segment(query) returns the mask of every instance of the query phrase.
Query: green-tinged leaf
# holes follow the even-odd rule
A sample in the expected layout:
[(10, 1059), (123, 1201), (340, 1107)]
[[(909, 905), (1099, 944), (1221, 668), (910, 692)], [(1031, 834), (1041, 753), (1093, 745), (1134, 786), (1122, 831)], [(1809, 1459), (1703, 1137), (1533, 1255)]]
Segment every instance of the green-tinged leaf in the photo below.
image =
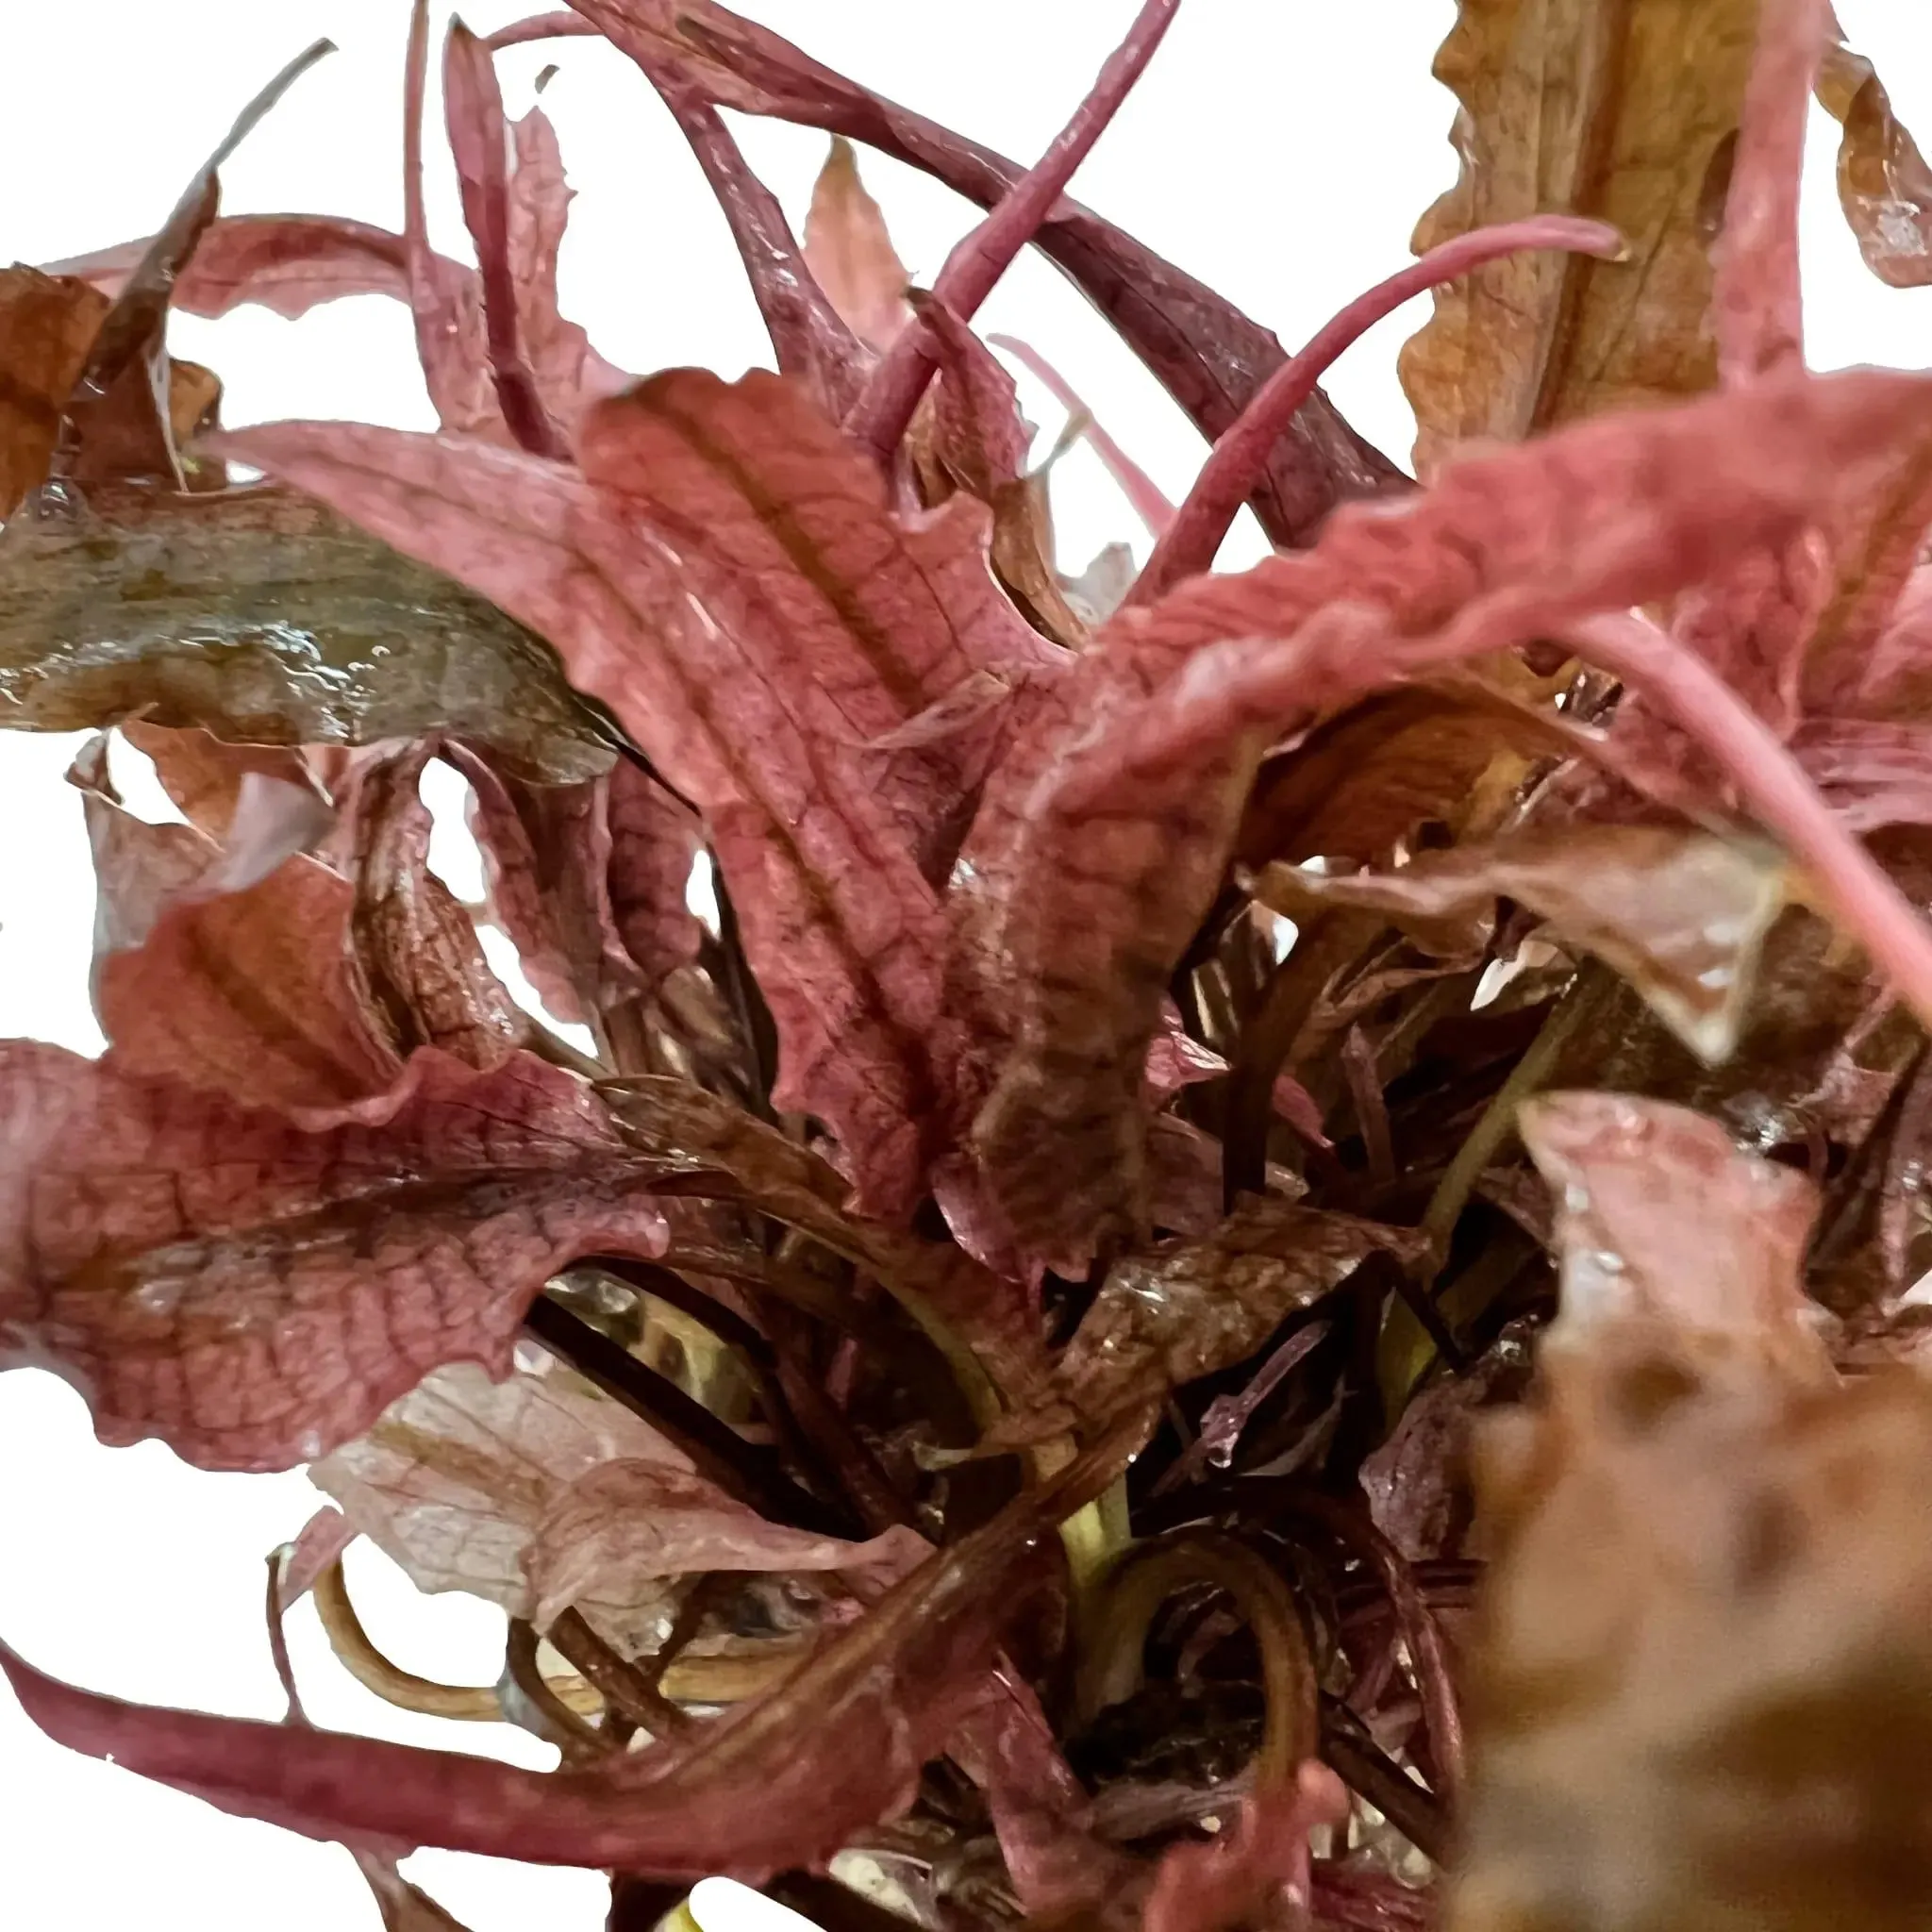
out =
[(482, 599), (362, 534), (321, 506), (273, 489), (198, 495), (117, 495), (93, 507), (16, 517), (0, 536), (0, 724), (31, 730), (74, 731), (142, 712), (153, 724), (207, 728), (218, 737), (273, 744), (358, 744), (443, 730), (491, 748), (508, 767), (541, 780), (591, 776), (612, 761), (604, 728), (576, 702), (545, 646)]

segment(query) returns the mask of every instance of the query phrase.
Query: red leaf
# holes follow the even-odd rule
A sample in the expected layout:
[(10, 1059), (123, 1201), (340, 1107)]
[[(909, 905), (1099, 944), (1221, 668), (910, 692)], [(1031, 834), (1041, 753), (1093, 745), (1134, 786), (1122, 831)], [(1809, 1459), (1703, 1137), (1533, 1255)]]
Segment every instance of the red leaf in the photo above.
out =
[(664, 777), (703, 808), (781, 1045), (779, 1104), (822, 1117), (842, 1141), (864, 1197), (878, 1212), (902, 1213), (915, 1201), (947, 1085), (940, 1010), (943, 933), (939, 903), (918, 862), (943, 869), (982, 747), (971, 739), (885, 757), (863, 750), (974, 672), (1051, 658), (986, 576), (984, 516), (966, 502), (906, 526), (886, 514), (881, 479), (785, 379), (757, 374), (733, 386), (696, 372), (672, 372), (597, 408), (581, 431), (586, 476), (483, 446), (342, 425), (288, 425), (244, 433), (228, 446), (337, 504), (375, 532), (473, 583), (553, 640), (579, 686), (608, 700)]
[(646, 1254), (661, 1249), (665, 1233), (641, 1169), (579, 1081), (525, 1055), (483, 1076), (433, 1051), (417, 1055), (384, 1123), (308, 1134), (269, 1114), (136, 1078), (50, 1046), (18, 1041), (0, 1046), (0, 1318), (12, 1359), (50, 1364), (83, 1384), (103, 1441), (124, 1444), (155, 1434), (205, 1468), (275, 1469), (312, 1458), (368, 1426), (388, 1403), (441, 1362), (472, 1359), (502, 1374), (525, 1305), (559, 1263), (605, 1245)]
[[(332, 215), (243, 215), (221, 216), (210, 225), (174, 287), (173, 307), (189, 314), (216, 319), (247, 303), (258, 303), (291, 320), (321, 304), (351, 295), (379, 293), (408, 300), (408, 285), (403, 236)], [(48, 266), (46, 274), (77, 277), (110, 297), (118, 294), (152, 242), (144, 238)]]
[(597, 1770), (542, 1774), (486, 1760), (275, 1724), (134, 1706), (59, 1684), (1, 1649), (0, 1660), (29, 1716), (58, 1741), (237, 1811), (318, 1837), (404, 1841), (526, 1859), (679, 1876), (726, 1874), (753, 1880), (827, 1858), (859, 1830), (894, 1813), (910, 1798), (917, 1774), (981, 1695), (1001, 1626), (1031, 1594), (1037, 1551), (1055, 1524), (1100, 1491), (1124, 1467), (1141, 1440), (1139, 1431), (1115, 1433), (1045, 1488), (1024, 1493), (987, 1525), (937, 1554), (850, 1627), (830, 1640), (762, 1701), (681, 1742), (610, 1760)]
[(1588, 1353), (1599, 1332), (1616, 1324), (1719, 1336), (1759, 1358), (1829, 1377), (1827, 1360), (1802, 1282), (1805, 1253), (1817, 1209), (1817, 1194), (1803, 1174), (1740, 1151), (1721, 1123), (1686, 1108), (1608, 1093), (1569, 1092), (1535, 1097), (1520, 1110), (1520, 1132), (1557, 1205), (1555, 1242), (1562, 1267), (1559, 1317), (1548, 1331), (1545, 1348)]
[(420, 796), (421, 775), (436, 747), (432, 739), (396, 749), (377, 748), (359, 757), (340, 788), (343, 806), (328, 855), (354, 882), (354, 928), (359, 965), (400, 1048), (433, 1045), (479, 1069), (495, 1067), (513, 1052), (528, 1031), (526, 1023), (486, 960), (470, 914), (428, 867), (431, 818)]
[[(1024, 172), (1015, 163), (868, 91), (806, 56), (783, 38), (708, 0), (574, 0), (576, 11), (649, 72), (676, 71), (706, 96), (737, 111), (782, 118), (846, 136), (923, 170), (984, 209), (996, 204)], [(1032, 238), (1109, 320), (1209, 440), (1220, 437), (1286, 355), (1274, 336), (1211, 291), (1079, 205), (1062, 197)], [(1407, 480), (1392, 463), (1354, 433), (1319, 390), (1277, 445), (1253, 503), (1268, 535), (1279, 544), (1305, 544), (1337, 503), (1398, 489)]]
[[(520, 446), (552, 458), (565, 454), (561, 435), (545, 409), (521, 342), (518, 312), (520, 292), (510, 258), (509, 175), (507, 121), (491, 53), (460, 21), (452, 21), (445, 42), (442, 77), (446, 125), (458, 177), (464, 219), (477, 254), (490, 369), (506, 428)], [(561, 191), (560, 168), (554, 185)]]
[(1218, 888), (1256, 761), (1270, 740), (1386, 682), (1558, 630), (1589, 612), (1666, 597), (1857, 494), (1922, 436), (1929, 391), (1917, 378), (1860, 373), (1759, 386), (1673, 408), (1586, 422), (1533, 443), (1450, 464), (1435, 488), (1399, 507), (1338, 513), (1312, 552), (1186, 587), (1145, 613), (1124, 612), (1056, 691), (989, 791), (962, 857), (961, 886), (983, 1027), (1005, 1021), (1008, 1040), (973, 1141), (1021, 1237), (1051, 1256), (1076, 1258), (1107, 1225), (1139, 1221), (1142, 1135), (1127, 1070), (1141, 1065), (1171, 973)]

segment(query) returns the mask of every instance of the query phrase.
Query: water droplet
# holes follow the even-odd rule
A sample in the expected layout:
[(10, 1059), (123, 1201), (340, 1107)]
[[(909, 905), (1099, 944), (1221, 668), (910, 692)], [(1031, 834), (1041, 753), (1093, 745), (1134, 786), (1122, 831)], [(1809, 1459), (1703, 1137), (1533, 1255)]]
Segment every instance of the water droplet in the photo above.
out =
[(175, 1310), (180, 1298), (181, 1285), (179, 1281), (157, 1278), (142, 1283), (135, 1291), (134, 1301), (143, 1311), (156, 1315), (167, 1315)]
[(324, 1452), (323, 1439), (319, 1431), (312, 1429), (304, 1432), (297, 1440), (296, 1448), (298, 1459), (308, 1463), (320, 1458)]
[(1563, 1205), (1567, 1213), (1581, 1214), (1589, 1210), (1591, 1204), (1591, 1196), (1587, 1188), (1576, 1182), (1566, 1183), (1563, 1192)]

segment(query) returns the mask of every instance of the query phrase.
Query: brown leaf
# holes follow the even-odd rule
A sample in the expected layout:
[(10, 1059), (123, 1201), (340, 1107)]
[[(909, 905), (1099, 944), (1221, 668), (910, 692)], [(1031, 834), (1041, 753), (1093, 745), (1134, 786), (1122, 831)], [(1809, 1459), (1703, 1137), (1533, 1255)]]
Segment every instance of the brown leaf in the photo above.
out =
[(317, 779), (299, 751), (276, 746), (226, 742), (201, 729), (171, 729), (137, 716), (122, 721), (121, 737), (153, 762), (158, 782), (191, 824), (219, 838), (229, 830), (250, 774), (309, 793), (324, 809), (317, 823), (317, 837), (326, 824), (326, 802)]
[[(1485, 1438), (1480, 1500), (1498, 1547), (1486, 1591), (1474, 1690), (1474, 1768), (1451, 1926), (1731, 1925), (1809, 1932), (1847, 1923), (1902, 1932), (1919, 1922), (1932, 1868), (1917, 1827), (1932, 1716), (1924, 1599), (1932, 1583), (1932, 1554), (1922, 1532), (1924, 1463), (1932, 1447), (1932, 1391), (1903, 1372), (1837, 1383), (1795, 1282), (1811, 1202), (1797, 1175), (1735, 1152), (1714, 1123), (1604, 1095), (1561, 1096), (1526, 1110), (1525, 1134), (1566, 1203), (1564, 1308), (1542, 1351), (1541, 1403)], [(1831, 1791), (1828, 1820), (1808, 1794)]]
[(1440, 824), (1456, 838), (1474, 828), (1472, 822), (1509, 802), (1518, 784), (1539, 762), (1572, 756), (1576, 742), (1556, 712), (1538, 710), (1474, 678), (1414, 685), (1372, 697), (1319, 724), (1297, 744), (1264, 762), (1245, 810), (1236, 853), (1241, 862), (1257, 867), (1273, 858), (1297, 864), (1315, 858), (1383, 863), (1424, 824)]
[(0, 390), (0, 518), (10, 516), (24, 495), (44, 479), (58, 433), (62, 410), (109, 304), (82, 282), (16, 265), (0, 273), (0, 366), (6, 373), (5, 390)]
[(8, 1150), (0, 1211), (0, 1324), (10, 1358), (55, 1366), (85, 1387), (102, 1440), (120, 1444), (157, 1435), (204, 1468), (276, 1469), (313, 1458), (369, 1426), (387, 1404), (441, 1363), (469, 1359), (504, 1374), (525, 1305), (552, 1272), (576, 1255), (608, 1247), (646, 1255), (662, 1247), (665, 1227), (650, 1199), (649, 1178), (580, 1082), (525, 1055), (483, 1076), (433, 1051), (417, 1054), (385, 1124), (307, 1133), (274, 1116), (129, 1076), (51, 1046), (18, 1041), (0, 1046), (0, 1141)]
[(442, 728), (496, 751), (508, 767), (533, 778), (568, 779), (592, 775), (612, 761), (602, 732), (568, 690), (544, 646), (474, 593), (401, 558), (318, 505), (270, 488), (192, 496), (127, 493), (92, 510), (13, 518), (0, 536), (0, 691), (11, 728), (74, 730), (138, 713), (158, 725), (205, 728), (224, 739), (268, 744), (363, 744)]
[(1377, 874), (1323, 874), (1270, 866), (1255, 884), (1258, 898), (1290, 918), (1304, 917), (1312, 906), (1338, 905), (1383, 912), (1430, 948), (1454, 958), (1468, 954), (1500, 897), (1513, 900), (1539, 913), (1570, 946), (1595, 954), (1630, 981), (1684, 1042), (1707, 1061), (1723, 1060), (1733, 1051), (1749, 1001), (1757, 953), (1787, 896), (1787, 870), (1773, 852), (1699, 832), (1658, 826), (1607, 825), (1513, 833), (1492, 842), (1423, 854), (1402, 869)]
[(1555, 210), (1605, 220), (1627, 238), (1630, 259), (1617, 263), (1572, 254), (1530, 253), (1500, 260), (1436, 292), (1434, 319), (1404, 346), (1402, 382), (1418, 417), (1417, 470), (1426, 480), (1460, 441), (1516, 438), (1608, 409), (1683, 397), (1712, 385), (1716, 356), (1706, 320), (1712, 288), (1708, 249), (1738, 130), (1757, 25), (1759, 0), (1635, 0), (1607, 11), (1586, 0), (1462, 0), (1457, 21), (1439, 53), (1434, 71), (1460, 104), (1453, 141), (1462, 162), (1457, 184), (1424, 215), (1414, 241), (1418, 254), (1475, 227)]
[(826, 159), (815, 182), (804, 233), (805, 259), (824, 291), (858, 337), (875, 352), (884, 352), (909, 321), (911, 312), (906, 294), (910, 280), (893, 247), (879, 207), (864, 187), (851, 142), (835, 134)]
[(1834, 22), (1817, 80), (1817, 97), (1842, 128), (1837, 169), (1840, 203), (1869, 269), (1892, 287), (1917, 287), (1932, 279), (1932, 174), (1909, 131), (1896, 119), (1888, 95), (1872, 63), (1846, 46)]
[(651, 1463), (680, 1470), (686, 1459), (644, 1422), (546, 1355), (496, 1382), (473, 1363), (454, 1363), (436, 1370), (386, 1408), (368, 1432), (345, 1442), (309, 1468), (310, 1478), (339, 1504), (355, 1530), (371, 1538), (425, 1593), (458, 1590), (493, 1601), (514, 1616), (530, 1617), (536, 1605), (525, 1572), (525, 1557), (546, 1510), (579, 1478), (603, 1466)]

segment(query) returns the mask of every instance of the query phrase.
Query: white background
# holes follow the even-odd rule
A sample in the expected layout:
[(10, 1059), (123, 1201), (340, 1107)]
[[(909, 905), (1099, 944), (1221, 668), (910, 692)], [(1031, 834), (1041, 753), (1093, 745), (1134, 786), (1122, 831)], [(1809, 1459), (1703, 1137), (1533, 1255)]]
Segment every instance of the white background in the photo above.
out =
[[(1452, 176), (1448, 100), (1427, 71), (1452, 13), (1447, 0), (1190, 0), (1144, 82), (1076, 180), (1077, 193), (1298, 344), (1350, 296), (1404, 264), (1414, 219)], [(1, 10), (0, 260), (46, 261), (150, 232), (245, 98), (314, 36), (330, 35), (341, 51), (303, 79), (224, 173), (228, 210), (320, 210), (400, 225), (399, 102), (407, 0), (182, 0), (42, 7), (17, 0)], [(42, 1373), (0, 1377), (0, 1635), (45, 1670), (125, 1696), (268, 1718), (279, 1712), (261, 1626), (264, 1553), (299, 1528), (317, 1500), (301, 1474), (242, 1477), (192, 1472), (157, 1444), (109, 1452), (94, 1444), (79, 1398)], [(8, 1923), (58, 1932), (336, 1932), (377, 1922), (345, 1854), (213, 1809), (46, 1743), (0, 1690), (0, 1909)], [(723, 225), (680, 139), (637, 72), (602, 43), (576, 41), (515, 51), (500, 62), (512, 113), (547, 60), (561, 66), (545, 95), (578, 196), (562, 261), (563, 303), (611, 360), (635, 371), (698, 362), (733, 375), (769, 355)], [(1135, 9), (1128, 0), (743, 0), (743, 10), (878, 89), (1023, 159), (1040, 151)], [(77, 795), (60, 782), (76, 740), (0, 739), (0, 1030), (99, 1051), (85, 988), (92, 894)], [(214, 325), (180, 320), (175, 345), (223, 375), (230, 424), (303, 414), (431, 426), (402, 306), (370, 298), (334, 304), (293, 325), (253, 308)], [(980, 325), (1025, 337), (1059, 366), (1106, 425), (1177, 498), (1201, 451), (1178, 409), (1052, 269), (1029, 257), (988, 303)], [(1814, 127), (1804, 232), (1812, 363), (1932, 363), (1932, 293), (1888, 291), (1865, 274), (1831, 198), (1832, 129)], [(351, 1553), (350, 1576), (378, 1641), (404, 1665), (450, 1680), (491, 1681), (501, 1662), (501, 1617), (475, 1599), (421, 1596), (366, 1546)], [(405, 1867), (477, 1932), (590, 1932), (602, 1922), (603, 1879), (427, 1852)], [(553, 1755), (516, 1731), (408, 1718), (362, 1692), (335, 1667), (306, 1604), (290, 1628), (304, 1695), (321, 1724), (544, 1764)], [(1840, 0), (1852, 42), (1879, 60), (1895, 103), (1932, 141), (1932, 23), (1902, 0)], [(1396, 346), (1427, 312), (1417, 303), (1352, 350), (1327, 386), (1354, 424), (1403, 457), (1413, 428), (1392, 375)], [(928, 281), (971, 216), (960, 203), (913, 172), (868, 156), (861, 161), (915, 280)], [(1076, 452), (1055, 474), (1062, 566), (1076, 570), (1108, 541), (1145, 537), (1089, 453)], [(800, 222), (824, 138), (755, 120), (735, 124), (750, 158)], [(440, 246), (468, 255), (431, 106), (431, 221)], [(1024, 377), (1023, 398), (1050, 442), (1062, 413)], [(488, 0), (466, 17), (481, 32), (536, 8)], [(1231, 538), (1230, 560), (1255, 554), (1251, 525)]]

